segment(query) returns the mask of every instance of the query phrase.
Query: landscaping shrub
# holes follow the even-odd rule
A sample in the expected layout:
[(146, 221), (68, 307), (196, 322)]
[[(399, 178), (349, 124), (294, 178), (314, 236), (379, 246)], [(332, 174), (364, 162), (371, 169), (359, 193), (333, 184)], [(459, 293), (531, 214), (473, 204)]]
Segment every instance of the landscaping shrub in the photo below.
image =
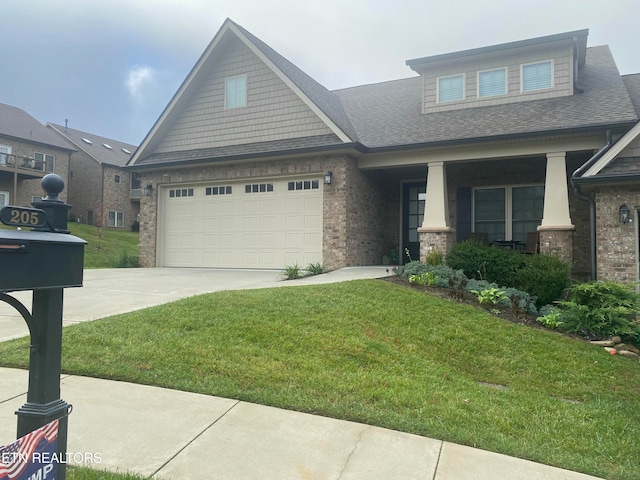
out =
[(513, 250), (486, 246), (478, 242), (468, 240), (455, 244), (447, 255), (446, 262), (451, 268), (463, 270), (469, 278), (482, 279), (508, 286), (517, 287), (517, 273), (524, 265), (527, 257)]
[(561, 298), (569, 283), (569, 266), (564, 262), (555, 256), (543, 254), (525, 256), (526, 261), (524, 265), (517, 273), (515, 286), (519, 289), (527, 292), (533, 296), (537, 297), (536, 303), (538, 307), (551, 303)]
[(420, 275), (426, 273), (428, 269), (427, 265), (418, 261), (411, 261), (404, 265), (397, 268), (397, 276), (407, 277), (407, 278), (413, 275)]
[(640, 307), (640, 295), (635, 292), (632, 286), (607, 281), (605, 282), (593, 282), (578, 284), (571, 288), (568, 301), (559, 302), (561, 327), (565, 331), (582, 335), (588, 338), (606, 338), (617, 335), (638, 344), (640, 340), (640, 324), (637, 319), (637, 314)]

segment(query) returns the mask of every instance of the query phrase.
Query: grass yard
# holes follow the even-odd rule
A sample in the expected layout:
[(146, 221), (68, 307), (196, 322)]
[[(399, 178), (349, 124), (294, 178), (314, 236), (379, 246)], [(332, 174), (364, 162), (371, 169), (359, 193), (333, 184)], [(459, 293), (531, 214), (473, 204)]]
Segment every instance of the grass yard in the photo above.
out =
[[(84, 264), (84, 268), (117, 268), (127, 266), (131, 266), (132, 257), (137, 257), (139, 249), (138, 245), (139, 241), (139, 234), (126, 229), (116, 228), (100, 228), (89, 225), (69, 222), (68, 228), (72, 234), (89, 242), (85, 247)], [(10, 228), (0, 224), (0, 228)]]
[[(324, 285), (221, 292), (188, 298), (177, 302), (66, 328), (63, 337), (63, 370), (67, 373), (122, 380), (226, 397), (376, 425), (471, 446), (611, 479), (639, 479), (640, 369), (638, 362), (609, 355), (600, 348), (551, 332), (506, 322), (475, 308), (425, 294), (403, 286), (375, 279)], [(0, 344), (0, 365), (27, 368), (29, 346), (26, 338)]]

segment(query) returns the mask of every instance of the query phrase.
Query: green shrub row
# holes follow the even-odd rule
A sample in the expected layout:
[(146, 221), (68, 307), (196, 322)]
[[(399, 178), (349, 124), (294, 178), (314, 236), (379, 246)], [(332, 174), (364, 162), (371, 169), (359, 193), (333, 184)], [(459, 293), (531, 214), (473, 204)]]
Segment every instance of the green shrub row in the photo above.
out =
[(536, 298), (538, 308), (561, 298), (569, 283), (569, 266), (558, 258), (550, 255), (525, 255), (513, 250), (487, 246), (473, 241), (466, 241), (455, 244), (447, 255), (446, 262), (451, 268), (463, 271), (467, 277), (496, 283), (527, 292)]
[[(536, 305), (536, 298), (524, 291), (511, 287), (501, 286), (496, 283), (485, 280), (480, 280), (473, 278), (468, 278), (462, 270), (456, 270), (446, 265), (427, 265), (417, 261), (413, 261), (397, 268), (397, 274), (414, 281), (410, 283), (434, 285), (439, 287), (465, 291), (482, 293), (495, 289), (505, 294), (497, 296), (496, 306), (501, 306), (505, 308), (514, 308), (530, 315), (536, 315), (538, 311)], [(430, 280), (423, 282), (419, 280), (428, 278)]]

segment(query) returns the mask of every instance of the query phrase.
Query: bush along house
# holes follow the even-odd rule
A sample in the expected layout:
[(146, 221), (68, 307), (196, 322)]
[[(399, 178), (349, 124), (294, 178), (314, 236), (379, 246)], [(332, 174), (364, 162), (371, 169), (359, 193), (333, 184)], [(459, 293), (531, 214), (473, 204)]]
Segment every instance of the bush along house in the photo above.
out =
[[(488, 243), (514, 248), (528, 248), (532, 240), (536, 251), (555, 254), (570, 263), (575, 277), (586, 279), (593, 276), (637, 280), (637, 210), (640, 206), (637, 190), (638, 106), (640, 92), (638, 76), (620, 76), (608, 46), (587, 47), (588, 29), (408, 60), (408, 78), (330, 91), (242, 27), (227, 19), (126, 166), (139, 174), (146, 193), (141, 200), (141, 260), (144, 266), (274, 268), (320, 262), (328, 269), (359, 265), (376, 265), (397, 256), (400, 262), (426, 257), (432, 250), (446, 254), (455, 243), (476, 235)], [(625, 246), (608, 247), (610, 229), (626, 229)], [(617, 208), (625, 203), (635, 223), (620, 223)], [(621, 169), (629, 196), (623, 196), (618, 177), (611, 179), (614, 169)], [(621, 276), (616, 250), (625, 250), (624, 268), (630, 273)], [(615, 148), (623, 140), (627, 148)]]

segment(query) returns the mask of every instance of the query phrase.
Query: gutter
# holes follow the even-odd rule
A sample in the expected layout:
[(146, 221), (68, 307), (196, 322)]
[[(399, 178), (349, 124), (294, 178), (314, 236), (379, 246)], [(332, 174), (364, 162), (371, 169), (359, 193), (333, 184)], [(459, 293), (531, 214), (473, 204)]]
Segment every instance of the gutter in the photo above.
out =
[(570, 183), (577, 197), (589, 203), (590, 219), (590, 261), (591, 281), (597, 281), (596, 257), (597, 253), (596, 242), (596, 210), (595, 199), (591, 196), (585, 194), (580, 191), (580, 183), (575, 181), (583, 174), (607, 152), (613, 146), (612, 137), (612, 133), (610, 129), (606, 131), (606, 139), (607, 143), (592, 157), (580, 167), (573, 172), (570, 179)]

